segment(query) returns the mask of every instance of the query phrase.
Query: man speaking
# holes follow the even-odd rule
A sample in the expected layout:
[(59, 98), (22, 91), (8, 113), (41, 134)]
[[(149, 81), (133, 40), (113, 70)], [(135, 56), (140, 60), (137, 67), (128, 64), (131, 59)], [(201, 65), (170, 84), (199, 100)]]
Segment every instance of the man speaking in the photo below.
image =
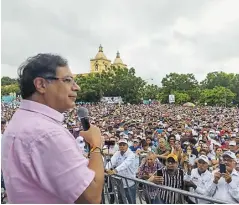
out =
[(68, 66), (67, 61), (60, 56), (49, 54), (39, 54), (30, 58), (20, 66), (18, 71), (21, 94), (23, 99), (19, 108), (13, 116), (4, 133), (2, 161), (2, 169), (9, 203), (39, 203), (43, 204), (64, 203), (100, 203), (104, 180), (104, 171), (101, 153), (101, 137), (100, 130), (96, 127), (91, 125), (89, 130), (79, 133), (93, 148), (88, 161), (81, 153), (74, 138), (67, 129), (62, 126), (63, 118), (63, 113), (69, 109), (74, 108), (77, 92), (79, 89)]

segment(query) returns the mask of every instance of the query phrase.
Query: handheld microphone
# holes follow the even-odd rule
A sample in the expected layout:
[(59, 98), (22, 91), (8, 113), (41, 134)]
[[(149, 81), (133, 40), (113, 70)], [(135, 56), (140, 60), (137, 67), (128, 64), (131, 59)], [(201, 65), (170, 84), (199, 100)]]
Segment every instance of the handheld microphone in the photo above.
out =
[(84, 131), (90, 130), (88, 129), (90, 128), (89, 115), (88, 117), (89, 113), (88, 109), (84, 107), (80, 107), (78, 110), (77, 115), (78, 115), (78, 119), (80, 120)]
[[(90, 126), (89, 118), (88, 114), (89, 116), (89, 112), (88, 109), (84, 107), (80, 107), (77, 112), (78, 118), (81, 122), (84, 132), (85, 131), (89, 130)], [(88, 147), (89, 154), (88, 152), (88, 157), (90, 156), (90, 152), (91, 148), (89, 144), (89, 143), (86, 142), (86, 146)]]

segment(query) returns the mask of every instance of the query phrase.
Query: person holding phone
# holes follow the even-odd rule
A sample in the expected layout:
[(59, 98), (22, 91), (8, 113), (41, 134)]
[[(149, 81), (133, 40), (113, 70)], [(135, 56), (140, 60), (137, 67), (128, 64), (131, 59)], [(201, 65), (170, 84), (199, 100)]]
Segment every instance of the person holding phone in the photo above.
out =
[[(210, 162), (207, 156), (203, 155), (202, 155), (198, 158), (197, 165), (198, 163), (198, 167), (194, 169), (192, 169), (189, 166), (186, 175), (184, 176), (185, 184), (187, 190), (193, 193), (200, 194), (206, 196), (210, 196), (210, 192), (208, 190), (212, 189), (209, 187), (212, 186), (213, 175), (212, 174), (208, 169)], [(201, 204), (208, 203), (210, 202), (200, 199), (199, 198), (197, 202), (194, 197), (189, 197), (188, 199), (188, 203), (190, 204), (194, 204), (198, 203)]]
[[(184, 173), (182, 169), (178, 167), (178, 156), (172, 153), (167, 156), (166, 161), (166, 167), (157, 171), (154, 175), (150, 177), (148, 181), (153, 182), (157, 184), (163, 185), (176, 188), (179, 189), (183, 189), (184, 185)], [(182, 201), (179, 194), (164, 190), (156, 189), (150, 193), (151, 197), (155, 197), (153, 203), (160, 202), (170, 204), (182, 203)]]
[(212, 184), (210, 192), (215, 193), (211, 196), (216, 199), (222, 200), (231, 203), (238, 203), (239, 201), (239, 174), (236, 170), (236, 154), (230, 151), (227, 151), (223, 153), (222, 157), (222, 161), (220, 162), (219, 169), (215, 170), (213, 184)]

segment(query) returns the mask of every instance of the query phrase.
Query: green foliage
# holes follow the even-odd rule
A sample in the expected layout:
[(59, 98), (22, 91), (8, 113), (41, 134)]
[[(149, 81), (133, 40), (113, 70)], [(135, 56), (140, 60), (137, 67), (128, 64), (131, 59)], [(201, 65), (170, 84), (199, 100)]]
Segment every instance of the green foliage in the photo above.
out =
[(17, 83), (17, 80), (15, 79), (13, 79), (9, 77), (4, 76), (4, 77), (1, 78), (1, 86), (3, 86), (15, 84)]
[(19, 93), (20, 92), (20, 88), (19, 88), (18, 84), (11, 84), (13, 85), (9, 85), (1, 86), (1, 94), (2, 96), (7, 95), (9, 95), (11, 93)]
[(201, 83), (203, 89), (212, 89), (218, 86), (229, 88), (231, 88), (233, 81), (235, 75), (231, 73), (228, 74), (223, 72), (210, 72), (212, 73), (208, 73), (205, 80), (204, 79)]
[(80, 84), (81, 90), (78, 96), (79, 96), (78, 101), (86, 101), (90, 102), (94, 101), (98, 101), (104, 96), (110, 96), (112, 97), (117, 96), (121, 96), (124, 102), (135, 103), (139, 103), (141, 99), (140, 98), (140, 90), (146, 83), (139, 77), (135, 77), (135, 68), (126, 69), (128, 68), (116, 68), (112, 66), (108, 72), (97, 73), (95, 74), (90, 74), (86, 76), (77, 76), (75, 80), (79, 86)]
[(178, 104), (183, 104), (190, 101), (191, 100), (190, 96), (186, 93), (181, 92), (177, 91), (174, 91), (173, 93), (175, 96), (175, 103)]
[(221, 105), (219, 106), (226, 105), (230, 105), (236, 95), (237, 94), (233, 93), (230, 89), (220, 86), (218, 86), (212, 89), (205, 89), (201, 92), (200, 99), (200, 103), (207, 103), (207, 105)]
[(152, 85), (146, 85), (142, 88), (140, 89), (140, 93), (141, 99), (149, 100), (150, 99), (154, 99), (159, 100), (160, 98), (160, 96), (161, 88), (156, 85), (150, 84)]
[(162, 92), (161, 99), (163, 103), (168, 103), (168, 96), (171, 94), (175, 93), (178, 95), (179, 99), (177, 101), (177, 97), (175, 94), (175, 98), (176, 102), (174, 103), (178, 103), (180, 104), (182, 103), (190, 100), (197, 101), (199, 89), (198, 83), (193, 74), (187, 74), (169, 73), (171, 74), (167, 74), (161, 81), (162, 85)]
[[(135, 68), (126, 69), (128, 68), (118, 68), (111, 66), (108, 72), (96, 73), (91, 73), (85, 76), (79, 75), (75, 78), (76, 83), (80, 86), (81, 89), (78, 94), (78, 101), (97, 102), (104, 96), (107, 97), (121, 96), (126, 103), (137, 103), (142, 102), (142, 99), (160, 100), (163, 103), (168, 103), (168, 98), (171, 93), (175, 95), (176, 104), (182, 104), (189, 102), (197, 103), (201, 104), (231, 106), (233, 101), (234, 105), (239, 105), (239, 74), (226, 73), (222, 72), (216, 72), (208, 73), (205, 79), (200, 84), (195, 78), (194, 74), (185, 74), (171, 73), (166, 75), (161, 81), (162, 87), (153, 84), (149, 85), (141, 78), (136, 76)], [(19, 93), (19, 87), (16, 79), (12, 79), (8, 77), (2, 77), (1, 82), (1, 95), (7, 95), (11, 93)]]

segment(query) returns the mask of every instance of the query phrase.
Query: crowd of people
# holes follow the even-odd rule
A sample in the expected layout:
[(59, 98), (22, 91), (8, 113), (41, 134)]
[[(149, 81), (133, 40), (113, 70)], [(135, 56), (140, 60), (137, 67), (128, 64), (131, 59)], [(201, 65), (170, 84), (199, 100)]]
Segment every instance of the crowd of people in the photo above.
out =
[[(82, 128), (77, 115), (77, 110), (79, 106), (84, 106), (89, 110), (90, 122), (100, 128), (104, 144), (103, 150), (105, 158), (105, 169), (109, 175), (114, 174), (133, 178), (137, 177), (141, 179), (175, 188), (187, 190), (191, 192), (208, 196), (221, 200), (235, 203), (239, 203), (239, 108), (206, 107), (187, 107), (171, 105), (165, 105), (153, 104), (149, 105), (111, 104), (88, 104), (78, 104), (76, 108), (64, 113), (65, 118), (63, 125), (73, 134), (80, 149), (86, 158), (89, 150), (79, 132)], [(180, 196), (174, 193), (154, 188), (149, 191), (149, 196), (145, 198), (147, 203), (180, 203)], [(2, 104), (2, 132), (13, 114), (17, 108), (17, 103), (12, 104)], [(133, 181), (128, 185), (124, 184), (127, 199), (129, 203), (136, 203), (136, 187)], [(195, 201), (195, 199), (188, 196), (187, 203), (208, 203), (204, 200)], [(7, 196), (3, 191), (4, 187), (2, 183), (2, 196)], [(119, 202), (122, 202), (121, 196), (119, 194)], [(112, 196), (111, 203), (115, 202)], [(161, 170), (159, 174), (156, 173)]]

